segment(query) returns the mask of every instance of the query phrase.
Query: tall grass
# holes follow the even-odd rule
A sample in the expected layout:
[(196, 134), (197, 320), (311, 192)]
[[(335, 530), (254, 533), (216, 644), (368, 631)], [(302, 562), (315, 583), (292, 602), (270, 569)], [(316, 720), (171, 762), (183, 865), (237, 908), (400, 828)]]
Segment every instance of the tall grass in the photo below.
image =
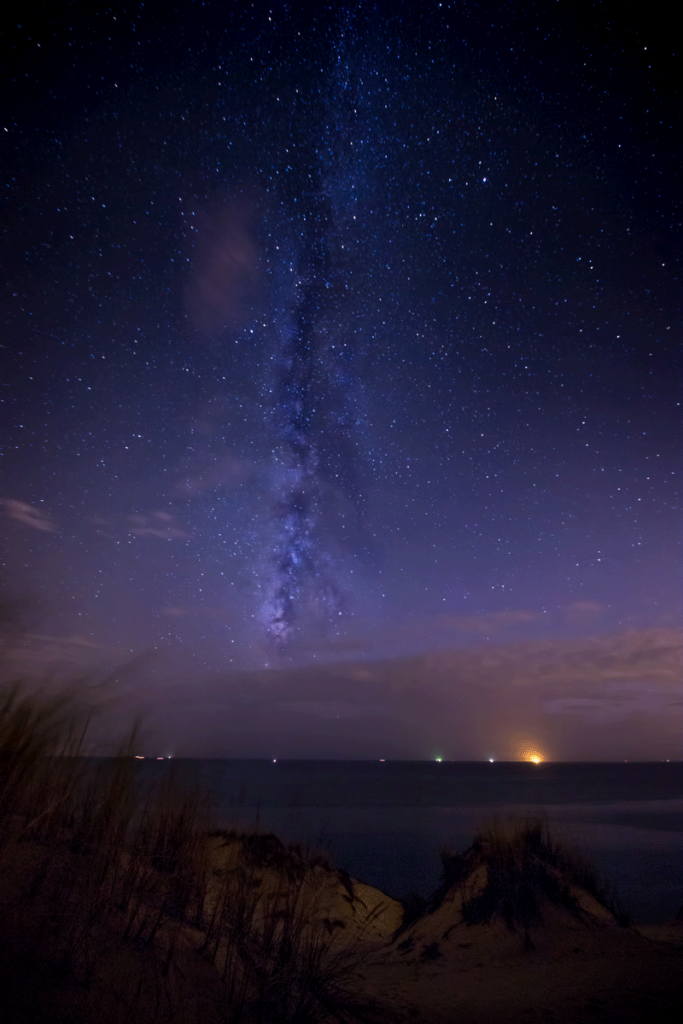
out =
[[(530, 928), (543, 922), (543, 909), (550, 906), (563, 908), (578, 919), (589, 920), (577, 896), (577, 890), (584, 890), (611, 913), (620, 924), (628, 925), (628, 917), (620, 908), (615, 894), (602, 883), (594, 869), (582, 856), (552, 835), (546, 822), (541, 818), (531, 818), (504, 825), (495, 821), (478, 832), (471, 847), (461, 855), (442, 851), (442, 881), (435, 901), (440, 902), (448, 891), (458, 887), (462, 893), (462, 917), (469, 924), (488, 923), (500, 918), (510, 930), (522, 933), (526, 947), (532, 946)], [(478, 871), (484, 880), (482, 885), (471, 884)]]
[(13, 685), (0, 694), (0, 844), (5, 844), (15, 832), (19, 821), (32, 814), (31, 827), (68, 799), (66, 793), (56, 786), (57, 776), (46, 771), (46, 761), (52, 756), (64, 758), (79, 753), (83, 733), (73, 715), (69, 696), (60, 696), (37, 701), (22, 691), (21, 685)]
[[(275, 838), (212, 831), (209, 804), (199, 791), (183, 789), (172, 771), (155, 789), (142, 791), (136, 775), (136, 728), (114, 758), (95, 768), (82, 757), (89, 721), (70, 697), (43, 698), (14, 687), (0, 693), (0, 923), (0, 930), (14, 933), (18, 970), (0, 969), (7, 1006), (20, 990), (29, 993), (14, 1014), (15, 1021), (86, 1021), (90, 1024), (166, 1024), (317, 1024), (382, 1019), (378, 1008), (355, 997), (352, 977), (362, 957), (324, 915), (313, 863)], [(57, 984), (71, 993), (62, 1017), (51, 998)], [(217, 868), (211, 858), (220, 843), (233, 857)]]

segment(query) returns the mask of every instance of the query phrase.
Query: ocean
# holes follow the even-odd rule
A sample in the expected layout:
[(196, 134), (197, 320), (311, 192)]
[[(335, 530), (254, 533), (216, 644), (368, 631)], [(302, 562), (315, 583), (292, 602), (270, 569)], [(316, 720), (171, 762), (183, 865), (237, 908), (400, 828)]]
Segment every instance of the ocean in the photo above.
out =
[(491, 820), (542, 814), (554, 832), (589, 858), (609, 886), (615, 886), (621, 906), (642, 924), (670, 921), (683, 904), (683, 762), (625, 763), (419, 762), (196, 760), (138, 761), (141, 781), (149, 783), (172, 771), (180, 782), (199, 785), (210, 795), (217, 828), (253, 828), (275, 832), (283, 841), (297, 843), (313, 852), (325, 852), (337, 867), (399, 899), (414, 892), (426, 897), (437, 887), (440, 876), (439, 849), (466, 850), (479, 826)]

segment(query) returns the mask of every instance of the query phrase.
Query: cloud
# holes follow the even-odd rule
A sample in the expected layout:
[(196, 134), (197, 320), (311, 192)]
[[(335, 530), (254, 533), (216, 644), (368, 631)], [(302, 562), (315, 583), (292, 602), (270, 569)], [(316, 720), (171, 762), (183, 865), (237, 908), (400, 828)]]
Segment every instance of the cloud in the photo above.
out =
[(166, 540), (177, 539), (190, 539), (192, 535), (180, 527), (176, 522), (174, 516), (168, 513), (160, 511), (154, 511), (150, 516), (132, 514), (127, 517), (128, 532), (137, 536), (151, 536)]
[(92, 516), (89, 521), (95, 524), (97, 528), (97, 532), (101, 535), (113, 540), (117, 540), (117, 522), (112, 518), (108, 518), (100, 516)]
[(60, 636), (28, 633), (16, 640), (6, 655), (7, 664), (11, 666), (33, 667), (43, 673), (50, 667), (81, 671), (100, 666), (103, 661), (110, 663), (112, 658), (117, 662), (130, 657), (130, 651), (124, 651), (119, 648), (101, 644), (79, 634)]
[(2, 499), (2, 504), (6, 507), (8, 516), (13, 519), (41, 532), (54, 533), (58, 532), (57, 526), (48, 515), (44, 511), (24, 502), (13, 499)]
[(189, 610), (179, 606), (167, 606), (162, 609), (162, 614), (171, 617), (180, 618), (188, 616), (191, 612)]
[(133, 513), (123, 517), (93, 516), (90, 520), (97, 528), (99, 534), (118, 543), (123, 533), (132, 534), (136, 536), (153, 536), (164, 540), (183, 539), (191, 539), (192, 534), (179, 525), (175, 517), (167, 512), (159, 511), (153, 511), (147, 515)]
[(349, 635), (334, 640), (325, 639), (316, 644), (301, 645), (298, 649), (303, 654), (319, 654), (326, 659), (347, 654), (364, 654), (368, 656), (373, 652), (382, 652), (399, 649), (404, 645), (421, 646), (429, 645), (441, 649), (453, 643), (453, 634), (457, 633), (468, 638), (477, 637), (489, 639), (517, 626), (525, 627), (543, 620), (543, 614), (523, 609), (509, 610), (477, 615), (450, 615), (446, 614), (418, 615), (388, 621), (366, 632), (360, 623), (356, 623)]
[(243, 194), (222, 204), (214, 204), (212, 208), (187, 208), (185, 222), (194, 270), (186, 295), (187, 315), (194, 328), (206, 336), (215, 336), (227, 327), (238, 327), (253, 316), (253, 306), (260, 277), (259, 264), (259, 249), (254, 231), (255, 197)]
[(311, 716), (326, 720), (364, 718), (368, 716), (387, 715), (387, 707), (381, 704), (375, 705), (360, 704), (341, 699), (343, 700), (299, 700), (279, 702), (277, 706), (286, 711), (293, 712), (303, 715)]
[(254, 465), (250, 461), (231, 455), (226, 455), (199, 469), (195, 473), (187, 475), (176, 484), (174, 493), (186, 497), (192, 497), (216, 488), (233, 489), (241, 485), (254, 471)]
[(49, 636), (37, 634), (29, 634), (27, 639), (50, 644), (67, 648), (71, 647), (82, 648), (111, 652), (116, 652), (117, 649), (100, 644), (90, 640), (78, 634), (72, 634), (68, 636), (60, 637)]
[(372, 640), (367, 638), (354, 638), (350, 637), (345, 639), (333, 640), (325, 638), (317, 644), (302, 644), (296, 647), (297, 652), (313, 655), (321, 654), (326, 657), (333, 656), (341, 656), (347, 653), (362, 654), (373, 647)]
[(605, 606), (595, 602), (589, 601), (577, 601), (567, 606), (565, 613), (565, 618), (570, 621), (575, 621), (599, 618), (605, 611)]
[(504, 611), (467, 616), (438, 616), (439, 624), (463, 633), (480, 634), (494, 632), (502, 628), (507, 628), (522, 623), (536, 622), (540, 617), (538, 613), (525, 610), (504, 610)]
[(680, 700), (669, 691), (649, 691), (644, 684), (639, 684), (645, 691), (639, 693), (605, 694), (595, 697), (569, 697), (556, 699), (545, 702), (542, 709), (551, 714), (571, 714), (576, 715), (587, 721), (595, 724), (619, 721), (635, 714), (642, 715), (659, 716), (667, 714), (671, 708), (676, 708)]
[(188, 606), (175, 605), (171, 606), (165, 606), (160, 610), (161, 614), (165, 615), (172, 618), (194, 618), (207, 619), (222, 622), (228, 622), (233, 620), (235, 610), (233, 606), (229, 605), (218, 607), (207, 605), (196, 605)]

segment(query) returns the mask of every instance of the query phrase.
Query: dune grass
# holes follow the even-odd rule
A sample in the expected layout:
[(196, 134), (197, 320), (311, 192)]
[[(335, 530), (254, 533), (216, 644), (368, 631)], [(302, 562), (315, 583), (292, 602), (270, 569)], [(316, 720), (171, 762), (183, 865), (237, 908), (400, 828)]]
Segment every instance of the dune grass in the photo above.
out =
[[(458, 855), (445, 850), (441, 854), (443, 874), (434, 903), (439, 904), (446, 893), (458, 886), (462, 892), (462, 917), (469, 924), (489, 924), (500, 918), (511, 931), (521, 932), (527, 947), (532, 947), (530, 928), (543, 922), (543, 907), (561, 907), (576, 917), (587, 920), (576, 890), (584, 890), (613, 916), (617, 923), (627, 926), (629, 919), (619, 906), (616, 894), (603, 883), (590, 863), (579, 853), (552, 835), (546, 821), (539, 816), (504, 824), (496, 820), (480, 830), (468, 850)], [(485, 879), (482, 886), (471, 886), (471, 880), (477, 873)]]
[[(15, 1023), (168, 1024), (309, 1024), (382, 1020), (379, 1008), (354, 996), (352, 978), (363, 957), (321, 913), (309, 879), (316, 869), (330, 869), (271, 837), (222, 833), (212, 828), (209, 804), (200, 792), (182, 788), (171, 772), (155, 789), (143, 791), (137, 781), (136, 730), (113, 758), (96, 767), (81, 757), (89, 721), (69, 696), (52, 698), (30, 695), (17, 686), (0, 691), (0, 925), (5, 953), (0, 953), (0, 995), (5, 1011)], [(225, 869), (212, 868), (210, 850), (222, 842), (238, 847), (239, 856)]]

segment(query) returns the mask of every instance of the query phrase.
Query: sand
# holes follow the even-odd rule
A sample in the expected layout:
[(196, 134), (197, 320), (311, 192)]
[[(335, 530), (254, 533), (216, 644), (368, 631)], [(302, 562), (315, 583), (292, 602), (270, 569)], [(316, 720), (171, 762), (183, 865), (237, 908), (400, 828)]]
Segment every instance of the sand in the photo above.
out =
[[(542, 920), (525, 931), (511, 931), (500, 918), (485, 924), (466, 923), (463, 904), (487, 886), (486, 870), (479, 867), (406, 927), (402, 905), (375, 888), (335, 870), (323, 860), (311, 863), (293, 853), (285, 855), (274, 836), (249, 851), (240, 837), (222, 834), (211, 839), (209, 853), (213, 888), (207, 898), (207, 912), (216, 907), (222, 885), (247, 883), (264, 896), (262, 906), (305, 907), (302, 934), (328, 936), (323, 957), (337, 965), (331, 990), (340, 999), (333, 1016), (313, 1000), (297, 1024), (360, 1020), (433, 1024), (513, 1024), (520, 1022), (671, 1024), (680, 1020), (683, 1003), (683, 925), (621, 927), (609, 909), (586, 891), (573, 887), (578, 911), (552, 905), (543, 907)], [(10, 1024), (167, 1024), (291, 1023), (285, 1000), (271, 1005), (265, 1018), (253, 1002), (227, 1009), (220, 961), (211, 964), (200, 952), (206, 931), (185, 923), (176, 937), (176, 954), (168, 977), (162, 974), (159, 956), (174, 928), (172, 919), (166, 921), (150, 947), (121, 937), (120, 924), (112, 920), (109, 935), (101, 942), (102, 955), (86, 987), (75, 972), (58, 970), (48, 941), (37, 956), (33, 951), (42, 910), (39, 900), (27, 903), (25, 885), (41, 853), (28, 842), (21, 851), (6, 851), (0, 864), (0, 1021)]]
[(365, 976), (369, 989), (382, 1003), (395, 1009), (396, 1019), (443, 1024), (460, 1021), (470, 1024), (502, 1024), (531, 1021), (577, 1024), (587, 1021), (616, 1022), (668, 1022), (679, 1021), (683, 991), (683, 928), (662, 929), (657, 937), (605, 920), (602, 914), (579, 923), (559, 911), (547, 910), (542, 924), (530, 931), (534, 949), (529, 949), (499, 921), (491, 925), (466, 925), (459, 920), (451, 899), (440, 910), (415, 924), (379, 955), (377, 966)]

